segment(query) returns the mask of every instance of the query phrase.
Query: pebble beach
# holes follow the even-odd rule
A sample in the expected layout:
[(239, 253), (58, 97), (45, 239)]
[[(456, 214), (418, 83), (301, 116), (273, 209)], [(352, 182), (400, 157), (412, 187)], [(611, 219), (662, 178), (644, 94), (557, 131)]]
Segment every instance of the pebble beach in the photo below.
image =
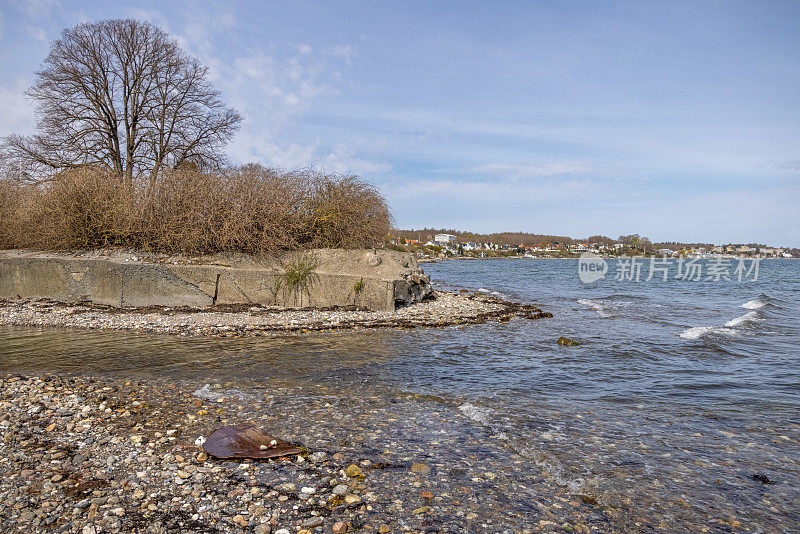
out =
[[(471, 425), (466, 414), (445, 406), (421, 412), (414, 396), (386, 400), (343, 396), (319, 389), (277, 387), (261, 398), (218, 384), (205, 384), (196, 390), (160, 380), (141, 381), (52, 375), (28, 376), (5, 374), (0, 379), (0, 473), (0, 526), (3, 531), (102, 532), (252, 532), (256, 533), (485, 531), (495, 532), (516, 524), (519, 532), (558, 531), (588, 532), (611, 529), (610, 517), (590, 498), (574, 497), (540, 475), (521, 481), (518, 470), (531, 470), (529, 463)], [(211, 459), (198, 444), (216, 427), (248, 421), (305, 449), (299, 457), (274, 461), (231, 461)]]
[(221, 337), (272, 336), (288, 333), (391, 327), (428, 327), (483, 323), (487, 321), (507, 321), (515, 317), (534, 319), (552, 316), (533, 306), (510, 302), (494, 297), (472, 292), (438, 292), (433, 298), (401, 307), (393, 312), (371, 311), (355, 308), (311, 309), (291, 310), (261, 306), (223, 306), (199, 309), (161, 307), (141, 308), (118, 308), (88, 304), (68, 304), (44, 300), (0, 300), (0, 326), (36, 326), (120, 330), (188, 336), (217, 336)]

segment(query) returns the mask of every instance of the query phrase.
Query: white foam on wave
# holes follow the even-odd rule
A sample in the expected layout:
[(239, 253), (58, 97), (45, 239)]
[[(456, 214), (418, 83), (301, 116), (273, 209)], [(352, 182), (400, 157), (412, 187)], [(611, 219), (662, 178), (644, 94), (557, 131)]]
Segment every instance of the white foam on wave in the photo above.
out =
[(487, 289), (482, 287), (477, 290), (479, 292), (485, 293), (489, 293), (490, 291)]
[(697, 327), (692, 327), (687, 329), (680, 333), (681, 338), (689, 340), (694, 340), (709, 334), (714, 334), (731, 336), (735, 336), (739, 334), (737, 331), (731, 328), (724, 327), (702, 326)]
[(513, 446), (520, 455), (532, 461), (543, 470), (544, 475), (556, 483), (565, 487), (571, 494), (580, 494), (595, 495), (600, 485), (601, 479), (599, 475), (585, 478), (570, 472), (558, 459), (555, 455), (537, 445), (530, 444), (514, 443)]
[(488, 426), (492, 418), (493, 410), (489, 408), (481, 407), (476, 406), (470, 403), (464, 403), (458, 407), (459, 410), (472, 420)]
[[(493, 431), (493, 436), (506, 442), (522, 456), (532, 461), (543, 470), (545, 476), (564, 487), (572, 494), (584, 494), (595, 495), (600, 484), (600, 477), (596, 475), (592, 477), (575, 476), (566, 469), (554, 454), (547, 452), (546, 448), (530, 439), (525, 439), (520, 436), (510, 435), (497, 426), (498, 419), (495, 411), (490, 408), (477, 406), (471, 403), (464, 403), (457, 408), (470, 419), (487, 427)], [(540, 437), (551, 443), (556, 438), (552, 432), (541, 432)]]
[(764, 300), (758, 299), (753, 299), (746, 302), (739, 307), (750, 310), (756, 310), (761, 308), (767, 304)]
[(205, 384), (203, 387), (191, 393), (196, 397), (203, 399), (203, 400), (216, 401), (221, 398), (237, 397), (244, 401), (252, 398), (252, 396), (237, 389), (229, 389), (222, 392), (213, 390), (209, 384)]
[(725, 323), (725, 327), (737, 327), (750, 322), (756, 322), (760, 320), (758, 313), (755, 311), (751, 311), (739, 317), (733, 319)]
[(587, 306), (591, 308), (601, 317), (608, 317), (609, 315), (605, 310), (604, 306), (589, 299), (582, 298), (577, 301), (580, 304)]

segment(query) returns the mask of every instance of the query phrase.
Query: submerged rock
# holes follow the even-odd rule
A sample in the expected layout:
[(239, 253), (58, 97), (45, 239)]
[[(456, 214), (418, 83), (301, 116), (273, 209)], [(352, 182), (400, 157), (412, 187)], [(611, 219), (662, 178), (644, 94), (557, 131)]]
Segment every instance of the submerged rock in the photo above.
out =
[(576, 341), (562, 336), (557, 341), (558, 345), (567, 346), (576, 346), (580, 344)]

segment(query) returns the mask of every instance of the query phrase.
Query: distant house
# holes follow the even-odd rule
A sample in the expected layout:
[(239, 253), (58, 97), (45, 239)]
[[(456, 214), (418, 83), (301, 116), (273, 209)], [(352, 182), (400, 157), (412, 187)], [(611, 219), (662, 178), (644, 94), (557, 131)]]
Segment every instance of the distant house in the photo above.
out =
[(456, 242), (457, 238), (457, 236), (450, 234), (436, 234), (434, 238), (434, 241), (438, 243), (447, 243)]
[(670, 249), (665, 248), (663, 249), (659, 249), (656, 251), (656, 255), (661, 256), (673, 256), (676, 252)]
[(470, 241), (463, 244), (463, 249), (466, 250), (475, 250), (479, 248), (478, 242), (474, 242)]

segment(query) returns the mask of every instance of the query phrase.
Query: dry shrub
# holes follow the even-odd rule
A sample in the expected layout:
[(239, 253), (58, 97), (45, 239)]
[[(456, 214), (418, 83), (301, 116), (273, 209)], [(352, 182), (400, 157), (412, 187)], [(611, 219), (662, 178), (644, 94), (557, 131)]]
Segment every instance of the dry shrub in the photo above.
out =
[[(61, 172), (40, 192), (35, 202), (28, 202), (26, 212), (33, 221), (41, 221), (38, 239), (48, 248), (59, 249), (82, 248), (99, 248), (125, 246), (130, 243), (134, 225), (135, 192), (132, 185), (127, 184), (111, 173), (89, 168), (83, 168)], [(37, 238), (31, 235), (30, 249), (36, 246)]]
[(391, 229), (390, 214), (386, 203), (377, 190), (370, 184), (352, 176), (326, 175), (316, 175), (316, 179), (312, 180), (312, 189), (308, 204), (310, 229), (309, 234), (312, 246), (316, 248), (356, 248), (363, 247), (365, 242), (382, 242)]
[(258, 252), (278, 250), (294, 250), (302, 248), (308, 243), (308, 239), (303, 235), (306, 227), (306, 206), (310, 189), (309, 176), (303, 172), (281, 172), (255, 164), (251, 164), (238, 169), (230, 175), (227, 184), (226, 195), (230, 203), (231, 212), (220, 232), (221, 245), (226, 250), (239, 250), (249, 252)]
[(304, 171), (285, 172), (250, 163), (222, 175), (209, 174), (186, 168), (164, 172), (151, 180), (127, 181), (99, 169), (85, 168), (63, 172), (47, 183), (22, 185), (0, 180), (0, 216), (3, 223), (0, 232), (0, 248), (84, 249), (89, 248), (126, 247), (166, 253), (209, 253), (231, 251), (258, 253), (325, 247), (336, 248), (365, 248), (382, 246), (391, 224), (390, 213), (385, 201), (372, 185), (355, 177)]
[(216, 247), (218, 229), (225, 217), (226, 205), (222, 180), (218, 177), (189, 170), (176, 170), (161, 175), (146, 187), (142, 187), (139, 201), (141, 205), (141, 215), (139, 219), (140, 231), (138, 242), (133, 244), (138, 249), (166, 252), (211, 252), (222, 250)]
[(22, 212), (22, 203), (26, 193), (18, 183), (6, 180), (0, 180), (0, 249), (20, 248), (22, 242), (20, 233), (22, 229), (22, 222), (21, 218)]

